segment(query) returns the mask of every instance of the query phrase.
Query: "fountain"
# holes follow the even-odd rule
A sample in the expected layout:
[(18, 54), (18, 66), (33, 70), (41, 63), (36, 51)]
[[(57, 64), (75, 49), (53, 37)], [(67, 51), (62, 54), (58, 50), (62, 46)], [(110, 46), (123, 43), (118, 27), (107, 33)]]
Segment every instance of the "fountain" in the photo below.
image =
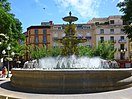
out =
[(110, 68), (110, 67), (107, 60), (104, 60), (97, 57), (92, 58), (84, 57), (77, 57), (78, 53), (78, 49), (77, 45), (86, 41), (86, 39), (81, 38), (77, 38), (75, 35), (75, 29), (74, 24), (71, 23), (78, 20), (78, 18), (77, 17), (71, 16), (71, 12), (70, 11), (69, 16), (63, 18), (64, 22), (65, 21), (70, 23), (65, 27), (65, 33), (66, 35), (61, 39), (56, 39), (56, 40), (64, 45), (64, 47), (62, 50), (61, 56), (59, 56), (55, 58), (50, 57), (41, 59), (39, 61), (39, 68), (35, 68), (31, 69), (27, 68), (19, 69), (12, 69), (12, 73), (11, 82), (12, 86), (22, 89), (41, 92), (46, 93), (81, 93), (98, 92), (107, 91), (125, 88), (130, 87), (132, 83), (132, 69), (130, 68), (121, 69), (117, 69), (118, 65), (114, 63), (115, 67), (114, 68)]

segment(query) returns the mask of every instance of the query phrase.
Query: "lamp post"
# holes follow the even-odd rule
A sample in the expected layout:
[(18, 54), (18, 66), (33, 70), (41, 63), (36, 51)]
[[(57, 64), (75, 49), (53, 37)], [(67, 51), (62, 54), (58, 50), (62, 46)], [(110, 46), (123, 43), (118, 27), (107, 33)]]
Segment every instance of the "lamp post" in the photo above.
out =
[[(10, 58), (10, 56), (9, 52), (11, 49), (11, 47), (9, 45), (7, 48), (8, 55), (7, 53), (8, 58)], [(9, 78), (9, 60), (7, 60), (8, 62), (8, 69), (7, 78)]]
[(122, 56), (123, 54), (122, 59), (125, 59), (125, 52), (128, 50), (126, 49), (122, 49), (120, 50), (121, 54)]
[[(9, 51), (11, 50), (10, 44), (7, 48), (7, 58), (8, 66), (7, 71), (8, 69), (7, 78), (9, 78), (9, 68), (10, 70), (9, 66), (10, 64), (9, 63), (10, 59), (9, 61), (10, 55)], [(5, 55), (6, 53), (5, 49), (4, 51), (3, 49), (2, 54)], [(16, 54), (13, 52), (10, 54), (13, 56)]]

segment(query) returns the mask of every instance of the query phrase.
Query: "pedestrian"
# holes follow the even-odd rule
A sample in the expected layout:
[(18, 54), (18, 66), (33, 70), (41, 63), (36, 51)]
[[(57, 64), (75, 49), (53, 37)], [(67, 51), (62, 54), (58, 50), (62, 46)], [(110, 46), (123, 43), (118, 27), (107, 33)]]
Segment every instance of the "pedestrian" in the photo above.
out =
[(2, 77), (5, 77), (3, 78), (7, 77), (7, 68), (5, 66), (2, 71)]

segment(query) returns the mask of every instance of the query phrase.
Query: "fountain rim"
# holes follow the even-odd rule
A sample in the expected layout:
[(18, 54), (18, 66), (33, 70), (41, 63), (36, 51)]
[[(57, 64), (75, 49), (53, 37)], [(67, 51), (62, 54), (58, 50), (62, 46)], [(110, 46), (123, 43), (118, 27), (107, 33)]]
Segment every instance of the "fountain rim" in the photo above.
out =
[(60, 71), (64, 72), (62, 71), (66, 72), (70, 71), (68, 72), (72, 71), (76, 72), (79, 71), (101, 71), (99, 72), (103, 71), (102, 72), (106, 71), (110, 72), (108, 71), (131, 71), (132, 73), (132, 68), (127, 68), (113, 69), (115, 68), (111, 69), (50, 69), (36, 68), (31, 68), (33, 69), (27, 68), (12, 68), (12, 70), (16, 70), (21, 71), (25, 70), (26, 71), (49, 71), (62, 72)]

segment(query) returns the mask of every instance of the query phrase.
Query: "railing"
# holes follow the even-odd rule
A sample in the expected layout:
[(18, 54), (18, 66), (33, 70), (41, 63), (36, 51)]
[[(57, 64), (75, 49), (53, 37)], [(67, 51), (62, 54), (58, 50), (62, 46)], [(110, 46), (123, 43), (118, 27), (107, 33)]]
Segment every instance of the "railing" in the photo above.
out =
[(117, 42), (122, 43), (126, 43), (128, 41), (124, 39), (121, 39)]
[(93, 37), (89, 36), (84, 37), (87, 39), (91, 39)]
[(81, 39), (83, 38), (83, 36), (79, 36), (76, 38)]

